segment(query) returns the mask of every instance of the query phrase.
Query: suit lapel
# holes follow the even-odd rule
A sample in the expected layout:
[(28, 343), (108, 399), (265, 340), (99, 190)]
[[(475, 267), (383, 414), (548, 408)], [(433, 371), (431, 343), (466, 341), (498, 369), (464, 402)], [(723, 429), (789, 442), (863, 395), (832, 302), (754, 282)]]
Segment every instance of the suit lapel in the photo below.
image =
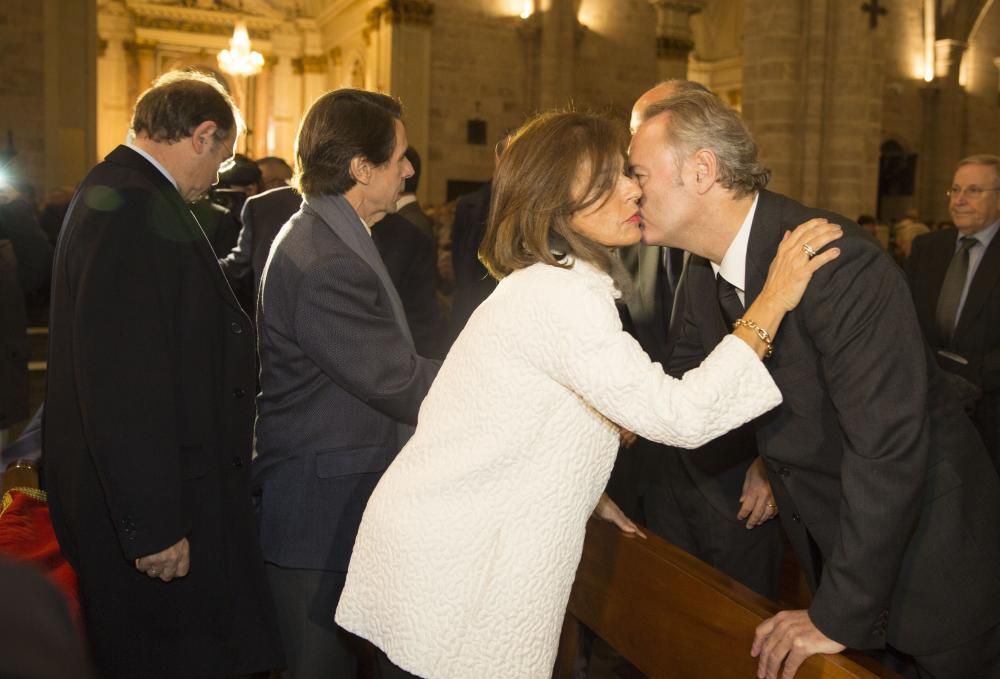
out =
[(227, 304), (242, 315), (244, 313), (229, 285), (207, 238), (200, 225), (188, 206), (183, 200), (176, 188), (159, 170), (140, 154), (125, 146), (119, 146), (108, 156), (108, 160), (131, 168), (143, 174), (149, 182), (155, 186), (162, 196), (176, 212), (177, 217), (187, 230), (190, 241), (203, 265), (207, 267), (207, 272), (217, 292)]
[(780, 239), (781, 231), (781, 211), (775, 194), (762, 189), (759, 194), (758, 204), (752, 221), (746, 257), (745, 302), (745, 308), (749, 308), (760, 292), (766, 279), (768, 270)]
[(414, 346), (412, 336), (400, 298), (371, 236), (369, 236), (364, 225), (354, 210), (343, 196), (303, 196), (303, 204), (325, 223), (348, 247), (370, 267), (379, 279), (389, 299), (393, 315), (400, 329), (412, 348)]
[(995, 236), (980, 261), (970, 285), (965, 303), (955, 330), (955, 335), (960, 336), (968, 331), (968, 326), (974, 323), (981, 309), (1000, 284), (1000, 236)]

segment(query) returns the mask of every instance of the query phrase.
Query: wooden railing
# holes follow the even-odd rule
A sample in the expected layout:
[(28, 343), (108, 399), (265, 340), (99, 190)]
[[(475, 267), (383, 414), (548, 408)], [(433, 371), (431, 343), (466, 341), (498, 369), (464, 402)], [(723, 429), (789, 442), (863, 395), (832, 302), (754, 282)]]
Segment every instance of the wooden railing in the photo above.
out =
[[(775, 604), (652, 534), (644, 539), (625, 536), (609, 523), (592, 519), (570, 601), (554, 677), (561, 679), (571, 677), (579, 623), (584, 624), (645, 675), (658, 679), (755, 678), (757, 662), (749, 654), (756, 626), (778, 610)], [(837, 656), (814, 656), (805, 662), (796, 675), (798, 679), (850, 679), (899, 678), (896, 674), (863, 657)]]

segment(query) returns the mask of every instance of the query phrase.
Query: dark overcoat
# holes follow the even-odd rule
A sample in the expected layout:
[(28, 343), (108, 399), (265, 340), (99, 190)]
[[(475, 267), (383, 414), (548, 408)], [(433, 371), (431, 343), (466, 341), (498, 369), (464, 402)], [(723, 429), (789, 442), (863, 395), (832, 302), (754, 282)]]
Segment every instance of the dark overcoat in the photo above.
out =
[[(172, 184), (153, 165), (129, 147), (119, 147), (88, 174), (73, 199), (57, 248), (51, 307), (49, 373), (44, 424), (44, 465), (53, 521), (62, 550), (79, 573), (86, 628), (97, 667), (104, 677), (223, 677), (269, 668), (281, 660), (249, 493), (251, 437), (254, 408), (254, 331), (228, 286), (202, 230)], [(165, 584), (135, 570), (135, 559), (167, 548), (185, 537), (190, 541), (190, 574)]]

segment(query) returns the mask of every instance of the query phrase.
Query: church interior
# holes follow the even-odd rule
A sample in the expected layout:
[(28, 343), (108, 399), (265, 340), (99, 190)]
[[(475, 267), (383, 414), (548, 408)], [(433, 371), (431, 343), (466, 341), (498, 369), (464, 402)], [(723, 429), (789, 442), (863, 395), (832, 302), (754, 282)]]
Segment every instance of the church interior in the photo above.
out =
[[(634, 100), (664, 79), (688, 79), (703, 84), (742, 114), (771, 173), (770, 188), (803, 203), (849, 216), (872, 215), (883, 247), (893, 252), (915, 221), (932, 231), (950, 220), (948, 193), (957, 161), (975, 154), (996, 154), (1000, 145), (1000, 3), (996, 0), (4, 0), (0, 7), (0, 196), (9, 186), (32, 193), (38, 206), (69, 201), (75, 187), (93, 166), (126, 140), (135, 100), (159, 75), (175, 69), (196, 69), (214, 76), (234, 98), (247, 124), (235, 150), (251, 158), (278, 157), (292, 163), (299, 124), (311, 103), (327, 91), (345, 87), (381, 91), (401, 100), (409, 143), (423, 158), (417, 198), (433, 219), (443, 247), (455, 201), (491, 179), (497, 143), (537, 112), (570, 107), (607, 113), (626, 126)], [(589, 536), (560, 649), (556, 676), (572, 677), (585, 625), (616, 650), (601, 661), (607, 677), (636, 677), (663, 671), (662, 638), (675, 638), (669, 662), (694, 669), (676, 676), (724, 676), (747, 663), (745, 634), (775, 610), (773, 604), (660, 540), (634, 542), (601, 525)], [(28, 298), (29, 409), (33, 413), (44, 397), (47, 330), (44, 294)], [(805, 665), (800, 677), (895, 677), (864, 658), (832, 657)], [(809, 598), (791, 562), (782, 586), (783, 603)], [(0, 448), (15, 438), (27, 422), (0, 423)]]
[[(88, 169), (124, 139), (133, 102), (156, 76), (170, 69), (195, 67), (216, 75), (235, 97), (249, 125), (240, 149), (251, 157), (278, 156), (290, 161), (298, 122), (309, 104), (323, 91), (350, 86), (383, 91), (401, 98), (410, 141), (425, 160), (419, 198), (424, 205), (441, 205), (491, 177), (495, 142), (534, 112), (568, 106), (606, 111), (625, 119), (634, 99), (657, 80), (686, 77), (705, 84), (741, 110), (773, 175), (772, 187), (799, 200), (853, 217), (866, 212), (889, 224), (913, 211), (930, 224), (947, 219), (946, 190), (955, 161), (970, 154), (994, 151), (1000, 132), (1000, 7), (992, 0), (885, 0), (868, 2), (737, 0), (225, 0), (13, 0), (0, 9), (5, 77), (0, 94), (0, 130), (6, 133), (6, 171), (30, 183), (38, 195), (77, 183)], [(227, 71), (217, 55), (230, 47), (238, 23), (262, 62), (255, 69)]]

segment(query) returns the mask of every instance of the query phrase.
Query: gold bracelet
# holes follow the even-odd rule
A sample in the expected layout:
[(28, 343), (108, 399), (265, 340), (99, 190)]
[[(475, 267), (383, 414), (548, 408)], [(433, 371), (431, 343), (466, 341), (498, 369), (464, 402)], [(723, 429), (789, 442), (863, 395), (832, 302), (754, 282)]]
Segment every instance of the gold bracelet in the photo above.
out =
[(766, 350), (764, 354), (764, 358), (770, 358), (773, 354), (773, 341), (769, 333), (755, 322), (749, 319), (739, 318), (733, 324), (733, 330), (740, 326), (746, 327), (753, 331), (757, 336), (766, 346)]

